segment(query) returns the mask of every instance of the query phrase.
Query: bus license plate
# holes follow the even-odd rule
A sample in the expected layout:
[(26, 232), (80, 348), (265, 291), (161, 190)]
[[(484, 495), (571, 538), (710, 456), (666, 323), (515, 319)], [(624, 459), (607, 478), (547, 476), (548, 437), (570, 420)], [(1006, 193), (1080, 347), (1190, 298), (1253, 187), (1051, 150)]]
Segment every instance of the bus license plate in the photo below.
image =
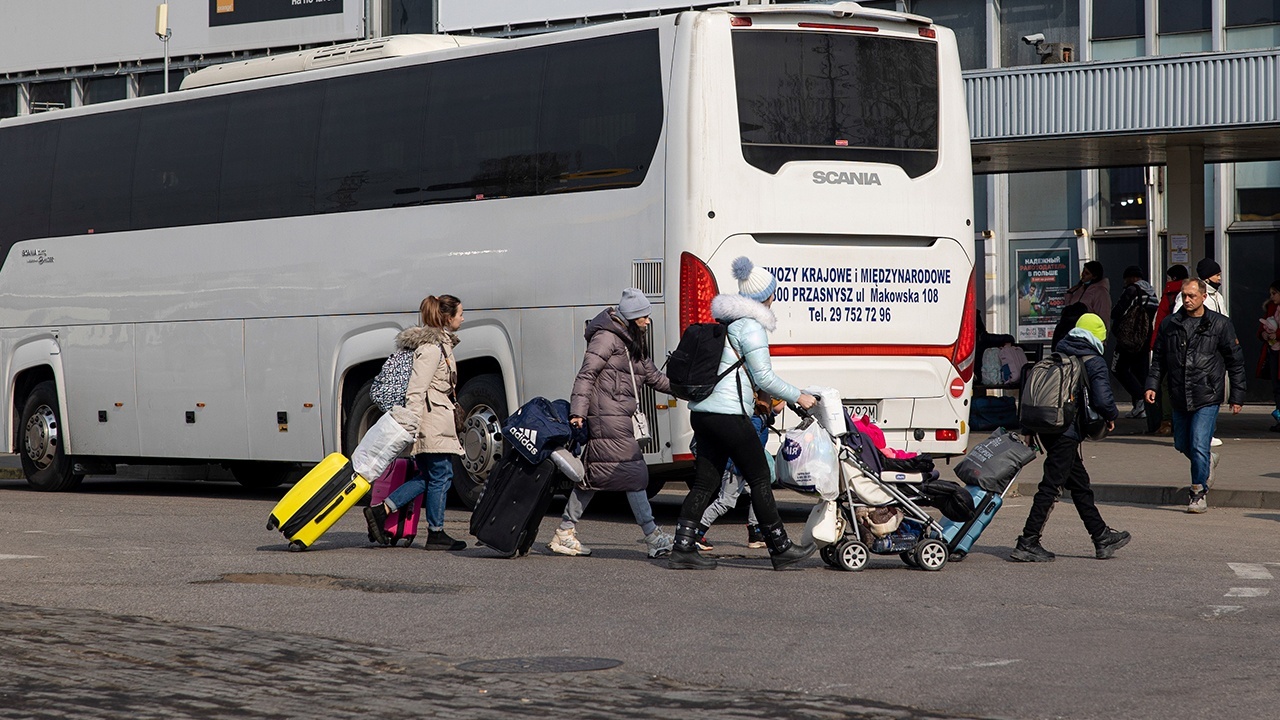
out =
[(845, 409), (854, 420), (865, 416), (869, 417), (872, 423), (878, 422), (878, 403), (872, 402), (853, 402), (844, 404)]

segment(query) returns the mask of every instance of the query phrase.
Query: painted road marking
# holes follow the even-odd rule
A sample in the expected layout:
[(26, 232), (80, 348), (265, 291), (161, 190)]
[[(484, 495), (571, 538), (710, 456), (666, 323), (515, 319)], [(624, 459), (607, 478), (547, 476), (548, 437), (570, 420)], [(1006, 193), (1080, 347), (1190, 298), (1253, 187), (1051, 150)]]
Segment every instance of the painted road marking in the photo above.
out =
[(1240, 613), (1245, 609), (1241, 606), (1209, 606), (1208, 611), (1202, 614), (1207, 618), (1217, 618)]
[(1268, 595), (1270, 591), (1270, 588), (1247, 587), (1232, 587), (1228, 591), (1223, 597), (1262, 597)]
[(44, 556), (14, 555), (16, 554), (0, 554), (0, 560), (10, 560), (33, 559), (43, 559)]
[(1231, 568), (1238, 578), (1252, 580), (1268, 580), (1275, 579), (1273, 575), (1263, 564), (1241, 563), (1228, 563), (1229, 567)]

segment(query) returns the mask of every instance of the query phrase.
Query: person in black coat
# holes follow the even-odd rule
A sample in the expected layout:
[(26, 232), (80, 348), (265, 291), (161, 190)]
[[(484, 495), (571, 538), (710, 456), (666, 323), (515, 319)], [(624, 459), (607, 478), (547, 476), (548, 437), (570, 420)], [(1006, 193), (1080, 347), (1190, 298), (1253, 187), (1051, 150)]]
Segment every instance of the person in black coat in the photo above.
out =
[[(1085, 313), (1054, 349), (1056, 353), (1080, 358), (1084, 366), (1083, 386), (1087, 389), (1088, 409), (1082, 407), (1074, 422), (1061, 434), (1040, 433), (1039, 441), (1046, 452), (1043, 477), (1034, 497), (1031, 510), (1009, 559), (1020, 562), (1052, 562), (1056, 556), (1041, 546), (1041, 535), (1050, 512), (1062, 489), (1070, 491), (1074, 505), (1094, 544), (1096, 558), (1107, 559), (1130, 541), (1130, 533), (1109, 528), (1097, 509), (1088, 474), (1083, 463), (1080, 444), (1086, 435), (1086, 425), (1104, 424), (1107, 431), (1111, 430), (1118, 415), (1110, 385), (1108, 367), (1102, 356), (1107, 332), (1102, 318), (1093, 313)], [(1089, 408), (1095, 416), (1090, 420)]]
[(1172, 426), (1175, 448), (1190, 459), (1192, 486), (1187, 512), (1200, 513), (1207, 511), (1207, 493), (1218, 458), (1210, 449), (1220, 405), (1224, 401), (1224, 381), (1230, 377), (1230, 406), (1233, 413), (1241, 412), (1246, 390), (1243, 353), (1230, 320), (1226, 316), (1205, 307), (1207, 288), (1204, 280), (1192, 278), (1182, 284), (1182, 307), (1162, 321), (1158, 329), (1146, 386), (1146, 400), (1151, 403), (1162, 379), (1167, 380), (1168, 395), (1173, 409)]

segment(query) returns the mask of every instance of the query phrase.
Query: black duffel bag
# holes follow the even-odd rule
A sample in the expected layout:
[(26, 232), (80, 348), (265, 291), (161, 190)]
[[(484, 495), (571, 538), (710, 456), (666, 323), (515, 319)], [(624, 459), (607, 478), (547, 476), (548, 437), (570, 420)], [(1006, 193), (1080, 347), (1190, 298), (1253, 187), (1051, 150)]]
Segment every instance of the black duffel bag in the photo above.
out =
[(1002, 495), (1016, 477), (1020, 470), (1036, 457), (1036, 452), (1021, 441), (1017, 435), (999, 428), (987, 439), (975, 446), (956, 467), (956, 476), (967, 485), (976, 486), (993, 493)]

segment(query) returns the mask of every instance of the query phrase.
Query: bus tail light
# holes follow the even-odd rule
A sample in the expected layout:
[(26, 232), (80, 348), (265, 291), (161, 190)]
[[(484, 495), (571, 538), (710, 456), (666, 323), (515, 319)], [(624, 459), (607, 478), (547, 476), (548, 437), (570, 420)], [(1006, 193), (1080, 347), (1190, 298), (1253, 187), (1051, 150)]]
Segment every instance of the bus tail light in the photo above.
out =
[(950, 358), (961, 379), (966, 383), (972, 379), (975, 367), (976, 335), (976, 316), (975, 271), (970, 276), (965, 299), (963, 306), (960, 330)]
[(730, 21), (731, 27), (752, 27), (752, 18), (743, 16), (731, 16)]
[(923, 27), (918, 29), (919, 36), (932, 39), (936, 39), (936, 30), (933, 28), (925, 28)]
[(941, 442), (958, 440), (959, 434), (957, 429), (937, 429), (935, 432), (935, 440)]
[(681, 335), (690, 324), (714, 322), (710, 311), (711, 300), (718, 294), (718, 286), (713, 274), (705, 263), (689, 252), (682, 252), (680, 262), (680, 303), (679, 314)]

